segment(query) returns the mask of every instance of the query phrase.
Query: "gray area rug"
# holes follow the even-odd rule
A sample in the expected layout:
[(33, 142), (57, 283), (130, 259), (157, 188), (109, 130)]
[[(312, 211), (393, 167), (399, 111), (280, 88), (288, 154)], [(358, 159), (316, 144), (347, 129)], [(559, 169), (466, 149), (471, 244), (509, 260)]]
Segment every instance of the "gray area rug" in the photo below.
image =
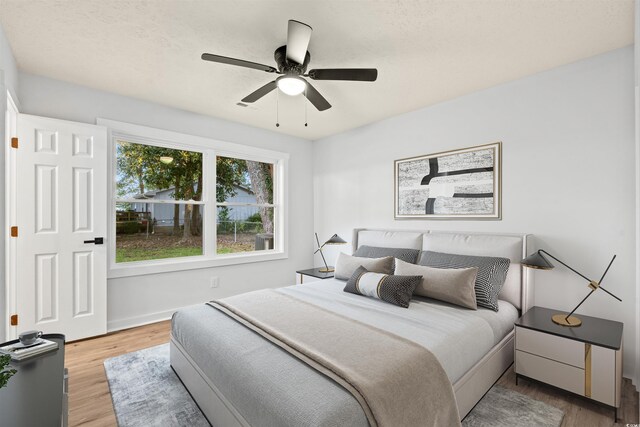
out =
[[(108, 359), (104, 363), (117, 420), (120, 427), (175, 426), (185, 426), (208, 427), (209, 424), (170, 366), (169, 357), (169, 343)], [(494, 386), (463, 421), (463, 427), (560, 427), (564, 414), (561, 410), (500, 386)]]
[(467, 427), (527, 427), (531, 426), (548, 427), (560, 427), (565, 413), (559, 409), (509, 389), (494, 385), (462, 422), (462, 426)]
[(169, 349), (169, 343), (126, 354), (105, 360), (104, 364), (117, 420), (119, 427), (182, 426), (210, 427), (206, 419), (170, 366)]

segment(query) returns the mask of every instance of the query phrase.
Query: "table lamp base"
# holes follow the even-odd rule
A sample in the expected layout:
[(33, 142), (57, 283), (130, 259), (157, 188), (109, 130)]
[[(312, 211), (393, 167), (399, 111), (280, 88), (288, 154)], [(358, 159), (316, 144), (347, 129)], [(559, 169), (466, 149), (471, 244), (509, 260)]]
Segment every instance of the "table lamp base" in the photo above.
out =
[(581, 319), (575, 316), (570, 316), (568, 317), (564, 314), (556, 314), (552, 316), (552, 321), (557, 324), (562, 326), (575, 327), (580, 326), (582, 323)]

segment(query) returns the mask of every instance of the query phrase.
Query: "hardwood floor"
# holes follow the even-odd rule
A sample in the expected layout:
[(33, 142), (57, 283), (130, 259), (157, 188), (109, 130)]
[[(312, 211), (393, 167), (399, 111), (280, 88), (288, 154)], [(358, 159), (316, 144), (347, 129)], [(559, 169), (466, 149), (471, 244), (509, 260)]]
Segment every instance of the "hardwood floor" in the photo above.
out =
[[(614, 410), (610, 408), (550, 386), (534, 381), (522, 378), (518, 379), (518, 385), (515, 384), (515, 373), (512, 366), (499, 380), (498, 384), (563, 410), (565, 414), (561, 427), (572, 427), (576, 426), (585, 427), (603, 427), (614, 426)], [(622, 388), (622, 404), (618, 411), (618, 425), (638, 423), (638, 395), (630, 379), (624, 378)]]
[(71, 343), (66, 345), (65, 349), (66, 365), (69, 371), (69, 426), (117, 426), (103, 363), (105, 359), (168, 342), (170, 331), (170, 321), (165, 321), (136, 328), (120, 331), (100, 337)]
[[(111, 357), (168, 342), (171, 322), (167, 321), (113, 333), (102, 337), (66, 344), (66, 365), (69, 370), (69, 426), (115, 426), (116, 422), (103, 365), (104, 360)], [(512, 367), (498, 380), (499, 384), (561, 409), (566, 413), (562, 427), (585, 426), (597, 426), (602, 427), (613, 426), (613, 410), (595, 403), (548, 386), (524, 379), (520, 379), (518, 385), (515, 384), (515, 375)], [(638, 423), (638, 395), (629, 379), (624, 379), (622, 394), (622, 405), (619, 411), (619, 424)]]

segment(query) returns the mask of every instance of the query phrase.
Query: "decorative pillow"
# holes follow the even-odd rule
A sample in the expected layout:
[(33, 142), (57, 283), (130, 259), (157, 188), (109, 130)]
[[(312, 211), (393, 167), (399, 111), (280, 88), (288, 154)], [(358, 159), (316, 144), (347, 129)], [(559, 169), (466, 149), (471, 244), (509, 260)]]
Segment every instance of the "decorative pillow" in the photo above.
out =
[(369, 258), (378, 258), (387, 256), (391, 256), (406, 262), (415, 264), (420, 254), (420, 250), (407, 248), (394, 248), (376, 247), (363, 245), (356, 250), (353, 254), (353, 256)]
[(406, 308), (408, 307), (415, 288), (422, 278), (421, 276), (400, 276), (369, 272), (365, 267), (359, 266), (347, 282), (343, 291), (375, 298)]
[(476, 296), (474, 288), (478, 271), (477, 267), (458, 269), (442, 269), (408, 263), (398, 259), (396, 261), (395, 274), (402, 275), (421, 275), (422, 279), (415, 288), (414, 295), (424, 296), (475, 310), (477, 309)]
[(353, 274), (358, 267), (363, 266), (370, 271), (380, 273), (389, 274), (393, 274), (393, 268), (394, 258), (390, 256), (379, 258), (362, 258), (348, 255), (344, 253), (340, 253), (336, 262), (334, 277), (337, 279), (348, 280)]
[(428, 251), (423, 251), (418, 264), (431, 267), (454, 269), (473, 267), (478, 267), (478, 271), (475, 283), (476, 302), (478, 306), (485, 307), (498, 312), (498, 295), (505, 281), (510, 264), (510, 260), (506, 258), (496, 257), (490, 257), (450, 254)]

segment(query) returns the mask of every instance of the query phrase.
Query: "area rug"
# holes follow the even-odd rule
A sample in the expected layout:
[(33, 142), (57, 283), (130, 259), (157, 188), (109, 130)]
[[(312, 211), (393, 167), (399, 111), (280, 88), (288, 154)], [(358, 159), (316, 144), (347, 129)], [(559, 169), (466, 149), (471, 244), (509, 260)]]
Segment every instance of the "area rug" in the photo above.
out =
[[(208, 422), (170, 366), (169, 357), (169, 343), (108, 359), (104, 363), (117, 420), (120, 427), (175, 426), (209, 427)], [(463, 427), (560, 427), (564, 414), (561, 410), (506, 388), (494, 386), (483, 398), (463, 421)]]
[(509, 389), (495, 384), (473, 409), (463, 421), (462, 426), (467, 427), (523, 427), (527, 426), (552, 427), (560, 427), (565, 413), (559, 409)]
[(104, 364), (117, 421), (120, 427), (181, 426), (210, 427), (208, 422), (170, 366), (169, 351), (169, 344), (164, 344), (105, 360)]

